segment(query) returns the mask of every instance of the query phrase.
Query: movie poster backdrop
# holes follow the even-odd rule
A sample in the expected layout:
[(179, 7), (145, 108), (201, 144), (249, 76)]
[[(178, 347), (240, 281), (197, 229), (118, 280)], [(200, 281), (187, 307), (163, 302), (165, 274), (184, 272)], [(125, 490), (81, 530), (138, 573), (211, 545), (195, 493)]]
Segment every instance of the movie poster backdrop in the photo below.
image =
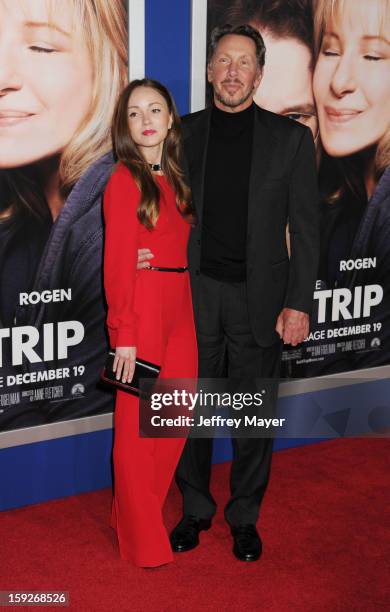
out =
[[(110, 412), (113, 407), (113, 394), (98, 383), (108, 346), (102, 273), (103, 233), (100, 199), (113, 166), (109, 127), (117, 94), (127, 80), (127, 1), (26, 0), (0, 2), (1, 69), (0, 139), (0, 431)], [(298, 347), (284, 347), (283, 372), (286, 377), (306, 377), (390, 364), (390, 146), (389, 142), (390, 104), (389, 0), (315, 0), (314, 12), (311, 0), (208, 0), (208, 32), (219, 23), (251, 23), (261, 31), (267, 48), (264, 76), (254, 100), (261, 106), (309, 126), (317, 145), (321, 204), (321, 256), (317, 282), (313, 290), (313, 307), (310, 337)]]
[(109, 412), (113, 409), (113, 394), (100, 387), (99, 376), (108, 346), (105, 324), (105, 308), (102, 275), (103, 232), (101, 210), (101, 197), (113, 166), (111, 150), (110, 125), (117, 96), (127, 80), (127, 4), (125, 0), (96, 1), (90, 0), (18, 0), (18, 2), (0, 1), (1, 72), (0, 131), (0, 431)]
[(313, 291), (313, 306), (310, 336), (298, 347), (285, 346), (283, 353), (283, 377), (309, 377), (390, 364), (390, 38), (390, 0), (244, 0), (208, 0), (208, 33), (217, 25), (249, 23), (261, 32), (266, 46), (266, 61), (262, 81), (255, 96), (255, 102), (262, 107), (300, 122), (311, 128), (317, 149), (320, 191), (321, 239), (321, 254), (317, 281)]

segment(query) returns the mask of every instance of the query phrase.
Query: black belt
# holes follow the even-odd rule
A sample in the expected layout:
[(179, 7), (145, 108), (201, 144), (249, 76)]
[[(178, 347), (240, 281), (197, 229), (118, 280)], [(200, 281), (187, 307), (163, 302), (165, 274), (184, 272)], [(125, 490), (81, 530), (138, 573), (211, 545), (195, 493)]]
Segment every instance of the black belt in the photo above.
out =
[(166, 272), (170, 272), (183, 273), (188, 270), (188, 267), (179, 267), (175, 268), (167, 267), (150, 266), (146, 269), (154, 271)]

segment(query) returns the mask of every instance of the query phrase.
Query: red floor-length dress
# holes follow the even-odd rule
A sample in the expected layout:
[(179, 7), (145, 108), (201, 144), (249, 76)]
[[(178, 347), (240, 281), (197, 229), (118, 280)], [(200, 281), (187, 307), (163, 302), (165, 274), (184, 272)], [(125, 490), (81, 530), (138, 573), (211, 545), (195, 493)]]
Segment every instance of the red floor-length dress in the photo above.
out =
[[(159, 217), (155, 229), (149, 230), (139, 222), (136, 213), (140, 198), (140, 192), (129, 170), (120, 163), (108, 182), (104, 197), (104, 214), (106, 228), (104, 258), (104, 282), (108, 309), (107, 324), (112, 348), (119, 346), (137, 346), (137, 356), (162, 366), (160, 376), (167, 378), (197, 378), (197, 351), (189, 276), (188, 272), (180, 273), (136, 270), (138, 248), (149, 248), (154, 255), (153, 265), (163, 267), (187, 267), (187, 245), (190, 227), (177, 210), (174, 193), (165, 176), (156, 176), (161, 192)], [(117, 531), (121, 559), (131, 559), (137, 566), (152, 567), (172, 561), (173, 557), (167, 532), (162, 519), (162, 507), (185, 442), (185, 438), (140, 438), (138, 428), (138, 398), (118, 389), (115, 408), (114, 459), (114, 495), (111, 524)]]

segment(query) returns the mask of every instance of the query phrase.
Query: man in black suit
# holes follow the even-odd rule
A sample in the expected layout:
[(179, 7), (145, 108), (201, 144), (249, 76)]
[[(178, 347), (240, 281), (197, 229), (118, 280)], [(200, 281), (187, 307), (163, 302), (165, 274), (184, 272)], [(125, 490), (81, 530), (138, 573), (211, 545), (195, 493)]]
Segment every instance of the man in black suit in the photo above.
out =
[[(190, 234), (189, 261), (199, 353), (199, 377), (241, 379), (278, 378), (282, 341), (295, 346), (307, 336), (318, 257), (318, 199), (314, 142), (309, 129), (291, 120), (261, 109), (253, 103), (253, 96), (261, 81), (266, 51), (261, 35), (251, 25), (217, 27), (212, 31), (207, 73), (213, 89), (214, 103), (212, 107), (183, 117), (184, 154), (198, 222)], [(231, 496), (225, 508), (225, 516), (234, 539), (233, 553), (239, 560), (254, 561), (260, 557), (262, 545), (255, 525), (269, 478), (272, 450), (272, 438), (232, 439), (234, 455), (231, 472)], [(194, 548), (199, 542), (199, 532), (209, 528), (217, 507), (209, 489), (213, 439), (189, 438), (177, 468), (176, 479), (183, 496), (184, 517), (170, 535), (173, 551), (182, 552)], [(291, 255), (289, 260), (286, 238), (287, 223), (291, 238)]]

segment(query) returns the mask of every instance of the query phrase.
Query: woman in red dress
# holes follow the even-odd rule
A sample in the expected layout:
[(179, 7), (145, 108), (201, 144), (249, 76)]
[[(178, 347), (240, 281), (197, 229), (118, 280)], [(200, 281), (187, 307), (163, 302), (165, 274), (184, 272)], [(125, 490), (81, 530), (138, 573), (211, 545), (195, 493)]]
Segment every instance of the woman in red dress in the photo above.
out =
[[(193, 214), (189, 192), (180, 169), (180, 120), (171, 96), (164, 86), (154, 80), (144, 79), (131, 82), (121, 94), (114, 118), (113, 133), (114, 149), (118, 163), (108, 183), (104, 197), (105, 239), (104, 262), (104, 283), (108, 308), (107, 324), (111, 347), (115, 349), (114, 370), (117, 379), (130, 382), (133, 375), (136, 356), (161, 366), (160, 378), (197, 378), (197, 350), (187, 260), (187, 245)], [(115, 408), (114, 471), (114, 495), (112, 511), (112, 526), (116, 529), (121, 557), (143, 567), (154, 567), (173, 561), (169, 539), (162, 517), (162, 507), (185, 442), (185, 438), (140, 438), (139, 433), (138, 398), (118, 389)], [(138, 249), (148, 247), (155, 255), (153, 268), (136, 271)], [(168, 273), (157, 268), (169, 268)]]

